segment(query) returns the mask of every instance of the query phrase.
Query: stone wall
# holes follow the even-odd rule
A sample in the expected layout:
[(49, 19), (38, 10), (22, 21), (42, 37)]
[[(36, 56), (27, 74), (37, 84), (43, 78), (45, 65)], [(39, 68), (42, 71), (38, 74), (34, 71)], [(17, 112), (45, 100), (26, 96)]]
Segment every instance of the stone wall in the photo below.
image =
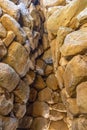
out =
[(61, 130), (87, 130), (87, 102), (87, 90), (86, 86), (87, 82), (87, 72), (86, 74), (87, 66), (86, 68), (87, 63), (86, 58), (87, 58), (86, 51), (86, 47), (87, 37), (86, 39), (87, 31), (87, 0), (80, 2), (80, 0), (42, 0), (40, 2), (40, 6), (39, 4), (35, 5), (29, 0), (0, 0), (0, 130)]
[[(51, 6), (49, 1), (49, 5), (47, 5), (46, 0), (42, 2), (42, 4), (45, 10), (44, 12), (46, 17), (46, 21), (48, 34), (52, 55), (54, 67), (55, 76), (56, 76), (60, 90), (62, 100), (67, 112), (67, 117), (66, 119), (69, 130), (86, 130), (87, 128), (87, 85), (86, 87), (87, 81), (87, 71), (86, 73), (87, 67), (87, 18), (87, 0), (85, 0), (82, 2), (79, 0), (67, 1), (67, 4), (64, 6), (58, 6), (58, 3), (53, 2)], [(56, 130), (59, 128), (54, 128), (54, 130)]]
[[(12, 0), (14, 1), (6, 0), (0, 0), (0, 130), (15, 130), (20, 127), (19, 122), (21, 118), (23, 118), (27, 110), (26, 108), (27, 108), (29, 98), (30, 96), (30, 102), (35, 99), (33, 99), (33, 95), (37, 95), (37, 91), (33, 88), (31, 88), (31, 84), (32, 84), (35, 78), (36, 72), (35, 73), (36, 67), (35, 62), (37, 62), (37, 71), (39, 71), (38, 65), (39, 61), (44, 68), (42, 59), (41, 61), (36, 60), (43, 52), (44, 51), (42, 41), (42, 37), (44, 41), (45, 38), (46, 40), (47, 34), (44, 33), (44, 37), (42, 34), (43, 34), (43, 25), (41, 25), (41, 23), (43, 24), (44, 20), (44, 16), (42, 11), (41, 10), (40, 6), (34, 7), (34, 5), (28, 1), (26, 0), (22, 1)], [(30, 121), (31, 123), (31, 119), (29, 116), (28, 119), (27, 124), (28, 126)], [(40, 75), (36, 77), (42, 79)], [(41, 72), (43, 75), (44, 71), (43, 73), (41, 69)], [(31, 89), (31, 94), (30, 92)]]

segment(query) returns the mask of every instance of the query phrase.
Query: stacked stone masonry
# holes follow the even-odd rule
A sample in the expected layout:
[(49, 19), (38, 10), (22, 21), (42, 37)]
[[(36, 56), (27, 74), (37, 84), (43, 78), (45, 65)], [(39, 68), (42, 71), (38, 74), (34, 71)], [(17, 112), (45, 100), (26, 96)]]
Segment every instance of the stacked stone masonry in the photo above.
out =
[(0, 0), (0, 130), (87, 130), (87, 67), (87, 31), (87, 0), (79, 1), (81, 0), (40, 0), (37, 5), (33, 3), (37, 1), (31, 0)]

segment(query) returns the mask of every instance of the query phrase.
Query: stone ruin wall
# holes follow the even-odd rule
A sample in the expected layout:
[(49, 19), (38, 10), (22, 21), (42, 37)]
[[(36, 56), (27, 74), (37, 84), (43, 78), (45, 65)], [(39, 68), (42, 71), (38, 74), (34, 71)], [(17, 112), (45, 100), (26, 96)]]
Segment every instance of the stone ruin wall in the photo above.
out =
[(87, 0), (82, 1), (78, 0), (68, 1), (62, 0), (57, 0), (53, 1), (45, 0), (40, 1), (40, 5), (34, 5), (28, 0), (19, 0), (21, 1), (13, 0), (0, 0), (0, 130), (63, 130), (86, 130), (87, 128), (87, 90), (87, 60), (86, 62), (87, 57), (86, 53), (87, 45)]

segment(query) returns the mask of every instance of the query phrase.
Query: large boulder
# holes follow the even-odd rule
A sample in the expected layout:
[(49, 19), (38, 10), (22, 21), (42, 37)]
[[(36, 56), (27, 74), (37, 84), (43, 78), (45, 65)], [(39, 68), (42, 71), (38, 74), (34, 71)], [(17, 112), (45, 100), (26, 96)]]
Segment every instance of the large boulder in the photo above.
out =
[(78, 54), (87, 50), (87, 28), (82, 29), (77, 31), (75, 31), (67, 35), (64, 41), (64, 43), (60, 49), (61, 52), (63, 56), (69, 56)]
[(18, 84), (19, 82), (19, 77), (17, 73), (8, 65), (3, 63), (0, 63), (0, 86), (6, 89), (10, 92), (14, 90)]
[(71, 96), (75, 96), (76, 92), (76, 89), (77, 85), (83, 81), (87, 80), (87, 56), (83, 56), (79, 55), (77, 56), (76, 56), (70, 61), (66, 67), (63, 78), (64, 78), (64, 84), (66, 88), (66, 90), (70, 97)]
[(47, 23), (47, 27), (48, 31), (49, 31), (54, 34), (57, 34), (57, 31), (60, 26), (70, 27), (77, 28), (79, 24), (77, 20), (75, 24), (75, 21), (74, 20), (75, 16), (79, 14), (79, 12), (81, 12), (87, 5), (87, 0), (85, 0), (81, 3), (79, 0), (75, 0), (73, 1), (69, 4), (62, 8), (63, 9), (59, 11), (59, 9), (57, 12), (57, 10), (48, 18)]
[(21, 77), (24, 76), (29, 69), (29, 61), (28, 54), (26, 50), (21, 44), (17, 42), (13, 42), (8, 49), (8, 55), (5, 57), (3, 61), (6, 63), (7, 63), (12, 67), (15, 69), (15, 70)]

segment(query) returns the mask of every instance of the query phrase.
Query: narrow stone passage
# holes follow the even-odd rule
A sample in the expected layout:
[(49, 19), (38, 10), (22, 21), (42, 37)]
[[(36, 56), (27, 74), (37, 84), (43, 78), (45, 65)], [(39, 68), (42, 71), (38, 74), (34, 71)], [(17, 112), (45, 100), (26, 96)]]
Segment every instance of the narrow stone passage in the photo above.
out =
[(78, 0), (0, 0), (0, 130), (87, 130), (87, 66), (87, 31), (87, 0), (82, 1)]

